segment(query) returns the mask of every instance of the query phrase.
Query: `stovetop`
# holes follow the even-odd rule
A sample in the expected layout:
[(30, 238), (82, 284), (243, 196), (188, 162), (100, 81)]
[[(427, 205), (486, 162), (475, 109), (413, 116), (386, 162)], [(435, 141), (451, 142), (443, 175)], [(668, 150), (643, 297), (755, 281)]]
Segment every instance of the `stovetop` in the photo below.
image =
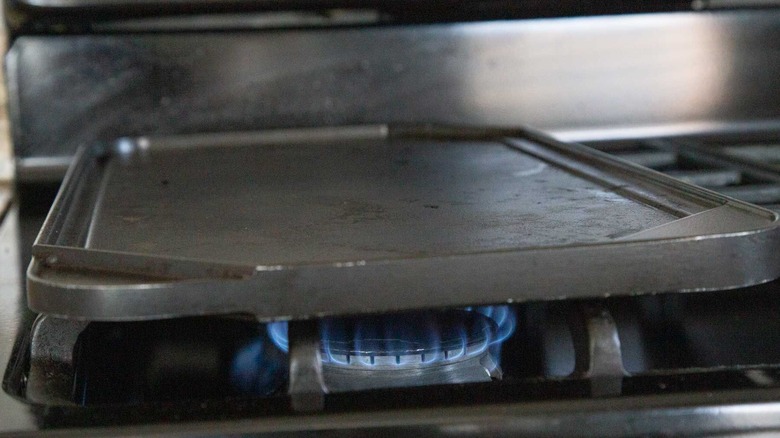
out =
[[(777, 181), (765, 139), (758, 131), (777, 132), (780, 110), (776, 96), (780, 14), (761, 10), (706, 14), (664, 14), (516, 22), (427, 24), (418, 26), (344, 26), (336, 30), (231, 28), (210, 31), (115, 28), (100, 35), (71, 28), (66, 36), (19, 35), (9, 55), (11, 114), (20, 179), (13, 206), (5, 215), (0, 230), (0, 365), (5, 380), (0, 399), (0, 434), (197, 435), (324, 433), (347, 435), (416, 433), (428, 435), (597, 436), (657, 434), (703, 435), (749, 433), (780, 429), (780, 311), (778, 282), (729, 291), (512, 304), (517, 326), (496, 355), (464, 342), (460, 350), (477, 352), (462, 381), (440, 385), (367, 389), (339, 372), (430, 361), (425, 344), (410, 352), (387, 344), (381, 349), (337, 338), (324, 353), (333, 366), (330, 378), (361, 391), (332, 392), (324, 397), (321, 413), (295, 413), (283, 382), (237, 371), (232, 378), (258, 390), (246, 395), (225, 391), (226, 376), (206, 367), (192, 374), (171, 372), (194, 357), (185, 341), (196, 331), (212, 328), (210, 336), (198, 336), (199, 348), (236, 341), (238, 334), (278, 333), (241, 318), (201, 317), (167, 321), (93, 324), (41, 322), (27, 309), (23, 279), (32, 244), (54, 196), (64, 166), (79, 145), (129, 135), (172, 134), (396, 121), (426, 121), (508, 126), (527, 122), (572, 140), (599, 140), (592, 145), (730, 195), (777, 209)], [(143, 361), (129, 352), (134, 348), (176, 356), (181, 362)], [(72, 352), (67, 345), (78, 346), (74, 361), (50, 364), (37, 359)], [(254, 362), (258, 346), (249, 342), (232, 363)], [(459, 360), (458, 344), (434, 351)], [(284, 351), (281, 338), (263, 344)], [(114, 366), (123, 379), (111, 380)]]
[[(327, 395), (325, 412), (306, 416), (305, 427), (299, 415), (290, 411), (285, 396), (227, 396), (218, 387), (210, 394), (175, 394), (165, 390), (165, 385), (134, 399), (120, 381), (112, 381), (107, 392), (82, 392), (90, 397), (73, 399), (74, 406), (49, 406), (20, 399), (34, 315), (26, 309), (21, 277), (30, 246), (45, 213), (55, 187), (23, 187), (17, 201), (5, 217), (2, 230), (4, 266), (3, 299), (3, 335), (7, 335), (0, 348), (5, 369), (5, 391), (0, 395), (2, 432), (49, 430), (78, 433), (84, 426), (110, 435), (145, 433), (232, 433), (341, 431), (345, 435), (414, 429), (433, 435), (500, 433), (537, 435), (541, 433), (580, 435), (672, 430), (682, 433), (722, 430), (745, 431), (777, 427), (780, 378), (777, 322), (780, 309), (773, 295), (779, 291), (774, 283), (742, 290), (686, 296), (665, 295), (571, 303), (532, 304), (516, 307), (520, 320), (517, 333), (504, 348), (502, 364), (504, 379), (490, 383), (460, 383), (428, 388), (398, 388)], [(621, 368), (628, 376), (618, 379), (606, 369), (582, 367), (573, 361), (578, 338), (566, 334), (567, 326), (582, 327), (582, 332), (607, 334), (620, 333)], [(125, 335), (118, 335), (123, 323), (102, 323), (93, 329), (111, 367), (112, 346), (105, 350), (105, 336), (121, 349), (121, 336), (132, 338), (147, 329), (160, 334), (199, 326), (209, 328), (208, 318), (186, 322), (128, 323)], [(589, 316), (581, 324), (570, 320), (572, 312)], [(611, 314), (606, 320), (596, 317), (602, 308)], [(581, 429), (581, 422), (587, 420), (593, 428)], [(547, 330), (538, 331), (542, 319)]]

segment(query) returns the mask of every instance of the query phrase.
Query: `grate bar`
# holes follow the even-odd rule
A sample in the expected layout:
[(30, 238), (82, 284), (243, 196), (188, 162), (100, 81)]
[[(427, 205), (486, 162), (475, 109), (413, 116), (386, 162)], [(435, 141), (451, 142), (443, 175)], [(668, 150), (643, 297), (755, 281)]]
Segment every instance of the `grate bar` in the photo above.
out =
[(688, 183), (708, 187), (721, 187), (740, 184), (742, 180), (741, 172), (736, 170), (724, 169), (708, 169), (704, 170), (689, 170), (669, 171), (664, 173)]
[(623, 377), (627, 375), (623, 365), (622, 352), (617, 327), (614, 320), (608, 310), (603, 305), (594, 303), (580, 305), (570, 316), (571, 332), (575, 350), (575, 367), (572, 377), (583, 377), (589, 379), (591, 388), (591, 395), (595, 397), (610, 396), (616, 396), (621, 394)]
[(645, 167), (653, 168), (654, 169), (673, 166), (677, 163), (677, 157), (674, 152), (662, 151), (649, 151), (645, 152), (614, 153), (615, 155), (623, 159)]
[(741, 146), (737, 145), (718, 148), (719, 151), (728, 156), (732, 156), (764, 163), (770, 163), (775, 164), (780, 163), (780, 144), (770, 144), (768, 145), (745, 145)]
[(298, 321), (289, 323), (289, 385), (288, 392), (291, 398), (291, 404), (294, 411), (301, 412), (309, 412), (322, 411), (324, 407), (324, 400), (327, 389), (324, 383), (320, 348), (319, 333), (316, 321)]
[(729, 196), (747, 202), (758, 204), (775, 204), (780, 203), (780, 184), (774, 184), (769, 183), (765, 184), (755, 184), (718, 188), (717, 190), (724, 195)]

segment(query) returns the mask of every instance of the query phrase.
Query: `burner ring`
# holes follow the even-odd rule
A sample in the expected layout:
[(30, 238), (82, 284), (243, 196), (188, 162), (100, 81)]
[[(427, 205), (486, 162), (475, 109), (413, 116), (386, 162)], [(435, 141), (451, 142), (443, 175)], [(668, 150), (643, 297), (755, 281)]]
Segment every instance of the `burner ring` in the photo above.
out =
[(417, 368), (451, 363), (477, 356), (485, 352), (497, 336), (498, 326), (492, 319), (478, 312), (462, 310), (452, 310), (441, 312), (428, 311), (414, 314), (366, 316), (325, 320), (321, 324), (323, 365), (336, 367), (382, 369)]

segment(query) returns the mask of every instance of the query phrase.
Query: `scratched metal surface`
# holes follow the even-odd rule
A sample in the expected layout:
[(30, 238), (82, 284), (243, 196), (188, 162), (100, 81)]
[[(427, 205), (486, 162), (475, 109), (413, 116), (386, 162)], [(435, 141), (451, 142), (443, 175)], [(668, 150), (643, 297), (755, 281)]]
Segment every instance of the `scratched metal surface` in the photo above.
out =
[(389, 141), (348, 143), (202, 149), (196, 153), (185, 149), (156, 151), (126, 160), (116, 158), (107, 163), (102, 200), (98, 204), (87, 243), (87, 248), (265, 265), (420, 256), (604, 241), (677, 219), (672, 215), (633, 201), (500, 143)]
[(579, 131), (577, 138), (597, 138), (602, 130), (617, 131), (619, 136), (647, 128), (654, 135), (713, 130), (739, 122), (776, 124), (780, 113), (780, 101), (772, 91), (780, 88), (780, 12), (763, 10), (711, 13), (650, 14), (629, 16), (319, 30), (64, 36), (25, 36), (16, 40), (9, 53), (8, 66), (14, 146), (18, 157), (68, 156), (81, 144), (127, 136), (270, 129), (269, 128), (399, 122), (516, 126), (522, 123), (550, 131)]

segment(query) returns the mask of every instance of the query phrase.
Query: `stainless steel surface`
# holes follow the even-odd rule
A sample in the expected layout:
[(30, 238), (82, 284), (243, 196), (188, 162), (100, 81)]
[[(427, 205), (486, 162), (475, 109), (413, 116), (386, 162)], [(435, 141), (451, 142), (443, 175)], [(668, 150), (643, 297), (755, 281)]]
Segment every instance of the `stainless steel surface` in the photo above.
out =
[(15, 146), (18, 157), (71, 155), (82, 143), (128, 136), (250, 130), (284, 127), (420, 121), (513, 126), (522, 123), (580, 138), (641, 133), (699, 132), (742, 127), (761, 129), (778, 126), (780, 102), (771, 91), (780, 88), (780, 13), (776, 11), (738, 11), (734, 12), (658, 14), (630, 16), (322, 30), (97, 36), (23, 37), (16, 40), (8, 55), (9, 97)]
[(775, 204), (780, 202), (780, 185), (774, 184), (753, 184), (736, 187), (724, 187), (718, 191), (725, 195), (756, 204)]
[[(11, 56), (14, 124), (17, 150), (30, 157), (70, 155), (80, 144), (127, 135), (194, 132), (395, 120), (426, 120), (514, 125), (523, 121), (553, 127), (574, 139), (708, 132), (778, 127), (779, 104), (772, 91), (778, 88), (778, 13), (759, 11), (752, 13), (688, 14), (476, 24), (434, 25), (329, 31), (113, 36), (23, 37)], [(0, 391), (0, 434), (15, 436), (45, 433), (56, 435), (169, 436), (262, 434), (275, 436), (314, 435), (546, 436), (738, 435), (780, 428), (779, 391), (764, 387), (778, 378), (764, 370), (749, 370), (740, 376), (750, 390), (705, 390), (660, 394), (669, 388), (658, 386), (651, 395), (533, 401), (502, 400), (482, 394), (485, 404), (408, 409), (405, 398), (392, 408), (323, 413), (304, 416), (269, 415), (262, 408), (175, 404), (73, 408), (29, 404)], [(28, 231), (39, 226), (11, 209), (0, 228), (0, 371), (25, 358), (10, 351), (30, 333), (32, 320), (25, 304), (20, 263), (25, 265), (31, 240), (18, 238), (20, 226)], [(751, 270), (754, 259), (747, 245), (723, 258), (740, 261), (730, 275)], [(605, 270), (643, 263), (640, 257), (624, 262), (622, 253), (596, 267)], [(642, 285), (660, 281), (655, 272), (641, 272), (621, 284)], [(695, 216), (709, 225), (732, 226), (717, 211)], [(691, 257), (691, 276), (706, 275), (707, 266)], [(699, 256), (722, 251), (724, 247), (702, 244)], [(568, 271), (573, 263), (565, 260), (551, 268)], [(56, 165), (53, 173), (32, 173), (57, 180)], [(610, 291), (592, 287), (589, 293), (606, 295)], [(478, 286), (464, 278), (464, 289)]]
[(718, 148), (719, 152), (729, 156), (735, 157), (776, 166), (780, 171), (780, 144), (748, 144), (746, 145), (735, 145)]
[[(366, 128), (283, 131), (240, 137), (255, 146), (235, 146), (211, 136), (198, 148), (182, 149), (180, 139), (162, 140), (119, 141), (113, 150), (85, 150), (71, 170), (34, 248), (35, 258), (28, 271), (28, 304), (35, 310), (52, 315), (99, 320), (155, 318), (190, 314), (246, 312), (268, 319), (486, 304), (542, 299), (736, 287), (768, 281), (780, 275), (780, 260), (773, 249), (777, 243), (776, 214), (724, 198), (580, 146), (559, 143), (531, 131), (433, 128)], [(205, 169), (188, 159), (210, 164)]]
[(40, 183), (50, 181), (58, 181), (63, 178), (72, 160), (69, 155), (64, 157), (34, 157), (17, 159), (14, 163), (17, 171), (15, 178), (19, 181), (26, 183)]
[(490, 382), (492, 377), (500, 377), (500, 370), (494, 374), (495, 369), (490, 370), (496, 361), (487, 350), (476, 356), (464, 357), (456, 363), (435, 365), (416, 369), (378, 370), (361, 370), (347, 369), (327, 364), (323, 366), (324, 378), (328, 389), (334, 392), (359, 391), (374, 389), (415, 386), (423, 386), (481, 382)]
[(594, 147), (624, 159), (649, 167), (686, 182), (702, 186), (718, 192), (724, 195), (760, 205), (776, 211), (780, 202), (780, 167), (775, 159), (780, 147), (772, 144), (778, 133), (766, 133), (749, 136), (690, 136), (635, 140), (627, 139), (612, 141), (591, 143)]
[(349, 16), (362, 18), (359, 23), (445, 22), (521, 18), (558, 17), (586, 15), (619, 14), (638, 12), (691, 11), (691, 0), (635, 0), (629, 4), (617, 1), (584, 4), (575, 0), (559, 0), (553, 3), (521, 2), (508, 3), (480, 0), (427, 0), (386, 2), (370, 0), (345, 1), (333, 0), (284, 1), (264, 0), (194, 0), (176, 1), (146, 0), (134, 1), (96, 0), (4, 0), (12, 34), (39, 33), (58, 34), (80, 32), (152, 31), (157, 30), (174, 31), (188, 30), (195, 31), (250, 29), (263, 28), (270, 23), (285, 28), (298, 28), (326, 23), (330, 25), (350, 24)]
[(206, 13), (182, 16), (159, 16), (101, 21), (90, 25), (92, 31), (99, 33), (163, 31), (161, 32), (202, 31), (221, 31), (227, 29), (250, 29), (254, 30), (265, 29), (280, 29), (293, 27), (297, 28), (306, 27), (310, 28), (321, 27), (371, 25), (381, 23), (385, 20), (381, 11), (369, 9), (357, 9), (351, 10), (343, 9), (341, 10), (332, 10), (324, 14), (320, 11), (315, 10), (305, 11), (284, 11), (280, 12), (211, 14)]
[(289, 383), (288, 392), (290, 396), (293, 410), (300, 412), (310, 412), (323, 411), (325, 404), (325, 394), (329, 391), (324, 382), (320, 342), (320, 338), (316, 322), (312, 321), (290, 323), (289, 336), (289, 354), (290, 358), (289, 373)]
[[(231, 408), (217, 407), (211, 401), (193, 415), (191, 406), (156, 405), (144, 407), (122, 406), (94, 408), (49, 407), (25, 402), (0, 390), (0, 436), (34, 436), (41, 433), (59, 436), (153, 436), (258, 435), (263, 436), (316, 435), (363, 436), (367, 434), (420, 434), (432, 436), (485, 436), (644, 436), (655, 433), (698, 436), (780, 429), (780, 406), (777, 402), (780, 392), (770, 388), (753, 388), (748, 390), (722, 390), (585, 399), (568, 399), (544, 401), (494, 402), (474, 405), (427, 408), (398, 408), (352, 412), (331, 412), (305, 416), (269, 416), (264, 411), (240, 405), (235, 408), (238, 418)], [(14, 208), (0, 227), (0, 240), (2, 244), (0, 271), (3, 275), (0, 285), (0, 318), (4, 340), (0, 345), (0, 370), (7, 377), (14, 364), (9, 362), (12, 346), (29, 333), (32, 322), (24, 302), (21, 278), (20, 251), (32, 244), (33, 232), (39, 228), (39, 218), (25, 216), (20, 221)], [(398, 403), (408, 404), (406, 398)]]
[[(631, 200), (597, 183), (558, 169), (552, 164), (515, 150), (498, 141), (431, 141), (412, 138), (387, 141), (379, 137), (363, 141), (343, 140), (296, 143), (294, 139), (269, 146), (241, 147), (218, 140), (210, 150), (151, 148), (128, 157), (110, 156), (101, 169), (102, 176), (86, 182), (99, 184), (83, 246), (88, 249), (269, 267), (309, 264), (359, 263), (371, 260), (435, 256), (504, 249), (590, 243), (632, 234), (679, 218), (674, 214)], [(57, 236), (57, 244), (68, 245), (83, 243), (68, 239), (68, 227)]]
[(730, 137), (716, 141), (709, 139), (684, 139), (681, 146), (706, 156), (718, 163), (728, 163), (737, 168), (749, 169), (754, 172), (762, 179), (780, 183), (780, 146), (777, 142), (778, 134), (774, 133), (759, 139), (755, 139), (751, 142), (743, 143), (746, 139), (734, 139)]
[(649, 151), (647, 152), (643, 151), (641, 152), (634, 152), (621, 154), (621, 158), (639, 165), (652, 168), (669, 166), (676, 162), (676, 156), (673, 152), (661, 151)]
[(616, 325), (608, 310), (602, 306), (590, 304), (585, 304), (580, 307), (581, 312), (573, 315), (571, 324), (574, 347), (577, 351), (574, 371), (575, 375), (583, 375), (589, 377), (592, 395), (598, 397), (621, 395), (623, 377), (628, 374), (624, 370), (620, 339)]
[[(706, 170), (694, 170), (690, 171), (682, 170), (663, 172), (668, 175), (687, 183), (707, 187), (720, 187), (738, 184), (742, 183), (742, 176), (739, 171), (730, 169), (722, 170), (712, 169)], [(752, 202), (739, 196), (728, 195), (738, 199), (742, 199), (748, 202)]]
[(500, 351), (501, 343), (513, 333), (515, 324), (513, 311), (505, 307), (500, 315), (490, 311), (491, 317), (477, 311), (451, 310), (444, 312), (421, 312), (404, 315), (397, 314), (328, 320), (321, 325), (323, 357), (323, 374), (327, 388), (332, 392), (486, 382), (502, 378)]
[[(271, 9), (275, 6), (283, 8), (298, 9), (307, 9), (306, 5), (314, 9), (326, 9), (330, 7), (362, 7), (366, 8), (375, 7), (382, 8), (381, 2), (363, 1), (352, 2), (344, 1), (321, 1), (299, 2), (292, 0), (277, 2), (265, 0), (167, 0), (59, 0), (13, 0), (14, 4), (31, 8), (40, 8), (52, 12), (58, 9), (69, 10), (73, 8), (96, 8), (124, 10), (146, 5), (152, 5), (158, 8), (186, 6), (190, 8), (207, 7), (223, 6), (220, 8), (216, 8), (215, 12), (221, 12), (226, 8), (239, 10), (249, 8), (254, 5), (259, 10)], [(455, 2), (438, 2), (426, 0), (416, 2), (435, 8), (445, 8), (450, 6)], [(664, 3), (651, 0), (637, 0), (636, 3), (646, 7)], [(464, 0), (460, 2), (465, 6), (470, 4), (477, 5), (487, 3), (479, 0)], [(559, 1), (558, 3), (563, 7), (569, 6), (571, 2)], [(544, 8), (528, 8), (534, 11), (544, 11)], [(678, 4), (682, 2), (667, 1), (666, 3)], [(399, 1), (403, 6), (411, 2)], [(761, 0), (767, 2), (772, 0)]]
[(747, 8), (776, 7), (780, 7), (780, 1), (776, 0), (692, 0), (692, 8), (702, 10), (706, 9)]

